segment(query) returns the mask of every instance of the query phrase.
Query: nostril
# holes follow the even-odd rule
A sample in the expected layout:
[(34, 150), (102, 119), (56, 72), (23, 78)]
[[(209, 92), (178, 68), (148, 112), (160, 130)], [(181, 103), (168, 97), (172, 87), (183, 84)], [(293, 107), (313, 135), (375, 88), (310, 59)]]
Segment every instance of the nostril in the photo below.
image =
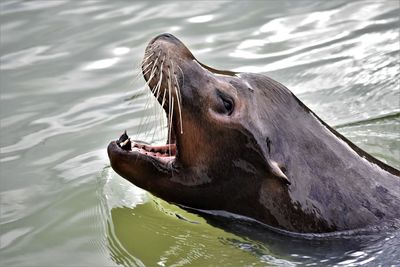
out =
[(174, 42), (177, 41), (177, 38), (173, 35), (169, 33), (158, 34), (155, 38), (154, 37), (151, 43), (153, 43), (157, 40), (162, 39)]
[(174, 36), (172, 34), (168, 33), (165, 33), (161, 34), (157, 37), (160, 38), (174, 38)]

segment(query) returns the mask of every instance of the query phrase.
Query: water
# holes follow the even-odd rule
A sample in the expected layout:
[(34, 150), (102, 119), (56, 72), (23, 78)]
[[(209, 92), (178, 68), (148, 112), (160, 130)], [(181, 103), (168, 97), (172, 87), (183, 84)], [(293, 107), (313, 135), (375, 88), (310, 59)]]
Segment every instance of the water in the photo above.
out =
[(377, 266), (399, 265), (400, 233), (395, 232), (322, 240), (308, 240), (274, 234), (248, 222), (195, 214), (164, 202), (125, 181), (111, 170), (106, 153), (106, 145), (125, 129), (148, 142), (162, 142), (166, 136), (166, 131), (156, 131), (160, 120), (152, 118), (154, 101), (150, 101), (138, 68), (147, 42), (158, 33), (171, 32), (184, 41), (201, 62), (216, 68), (243, 71), (264, 72), (287, 86), (323, 119), (359, 146), (390, 165), (400, 168), (399, 23), (399, 1), (270, 1), (214, 2), (88, 1), (56, 1), (1, 1), (0, 6), (1, 65), (0, 80), (1, 95), (0, 110), (1, 139), (0, 194), (0, 262), (2, 266), (158, 266), (294, 266), (298, 265)]

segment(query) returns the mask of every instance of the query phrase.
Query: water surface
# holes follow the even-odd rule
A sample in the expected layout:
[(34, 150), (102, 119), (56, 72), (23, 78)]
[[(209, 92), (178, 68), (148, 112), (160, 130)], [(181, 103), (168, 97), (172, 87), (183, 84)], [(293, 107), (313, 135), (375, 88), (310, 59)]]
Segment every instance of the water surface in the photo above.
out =
[(277, 235), (243, 221), (197, 215), (164, 202), (123, 180), (110, 168), (106, 151), (107, 144), (124, 130), (148, 142), (165, 142), (166, 132), (155, 103), (146, 89), (138, 68), (147, 42), (158, 33), (170, 32), (182, 39), (200, 61), (215, 68), (265, 73), (284, 84), (324, 120), (370, 154), (395, 167), (400, 168), (399, 21), (399, 1), (198, 1), (173, 1), (163, 2), (141, 1), (55, 1), (1, 1), (0, 6), (0, 70), (0, 124), (1, 128), (0, 149), (0, 262), (2, 266), (143, 266), (280, 266), (315, 265), (319, 266), (400, 265), (397, 249), (400, 245), (400, 233), (328, 240), (304, 240)]

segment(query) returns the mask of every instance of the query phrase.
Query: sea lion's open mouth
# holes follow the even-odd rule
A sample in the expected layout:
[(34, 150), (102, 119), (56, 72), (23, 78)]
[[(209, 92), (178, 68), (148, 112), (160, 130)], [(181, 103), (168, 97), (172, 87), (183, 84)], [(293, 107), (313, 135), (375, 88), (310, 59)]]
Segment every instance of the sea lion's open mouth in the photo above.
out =
[[(168, 120), (168, 136), (166, 145), (153, 145), (146, 143), (142, 141), (132, 140), (128, 135), (126, 131), (122, 134), (116, 142), (116, 144), (120, 150), (124, 150), (126, 152), (132, 153), (132, 155), (140, 155), (146, 157), (150, 157), (159, 161), (164, 164), (171, 163), (175, 160), (177, 153), (177, 149), (175, 132), (172, 120), (172, 117), (171, 120)], [(168, 110), (164, 108), (167, 118), (169, 117)], [(150, 86), (150, 90), (152, 90)]]
[(167, 117), (168, 133), (167, 141), (165, 145), (152, 145), (130, 139), (125, 131), (116, 143), (119, 149), (130, 153), (126, 156), (134, 155), (141, 159), (148, 157), (158, 161), (162, 164), (172, 166), (172, 162), (176, 160), (178, 149), (176, 132), (183, 134), (182, 123), (180, 85), (179, 69), (178, 62), (173, 60), (172, 58), (180, 60), (171, 53), (171, 46), (174, 46), (174, 38), (168, 34), (164, 34), (157, 37), (149, 44), (146, 50), (142, 64), (142, 70), (143, 76), (149, 89), (162, 107)]
[(136, 141), (131, 140), (125, 131), (120, 137), (118, 141), (116, 142), (119, 148), (123, 150), (155, 158), (165, 163), (174, 160), (176, 155), (176, 145), (175, 143), (163, 145), (155, 146)]

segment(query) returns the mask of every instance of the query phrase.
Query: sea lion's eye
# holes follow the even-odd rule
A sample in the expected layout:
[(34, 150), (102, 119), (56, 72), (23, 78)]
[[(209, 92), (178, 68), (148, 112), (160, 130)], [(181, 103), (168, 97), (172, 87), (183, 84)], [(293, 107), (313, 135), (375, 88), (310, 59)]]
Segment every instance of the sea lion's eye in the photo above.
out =
[(233, 109), (233, 102), (232, 104), (231, 100), (226, 99), (222, 99), (224, 106), (229, 115), (232, 113)]
[(234, 109), (234, 103), (232, 98), (225, 93), (218, 90), (217, 93), (218, 96), (220, 100), (221, 105), (222, 103), (221, 112), (222, 112), (228, 115), (231, 115)]

